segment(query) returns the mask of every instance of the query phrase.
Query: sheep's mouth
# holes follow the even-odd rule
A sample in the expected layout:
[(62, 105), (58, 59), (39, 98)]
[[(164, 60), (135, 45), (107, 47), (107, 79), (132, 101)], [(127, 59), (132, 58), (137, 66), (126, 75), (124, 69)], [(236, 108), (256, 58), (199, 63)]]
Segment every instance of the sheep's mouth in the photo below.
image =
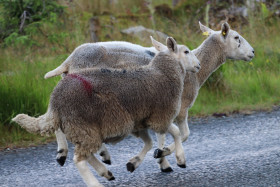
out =
[(193, 73), (197, 73), (198, 72), (200, 68), (194, 67), (196, 68), (194, 68), (190, 71)]
[(248, 61), (251, 61), (254, 57), (254, 55), (248, 55), (246, 59), (244, 60)]

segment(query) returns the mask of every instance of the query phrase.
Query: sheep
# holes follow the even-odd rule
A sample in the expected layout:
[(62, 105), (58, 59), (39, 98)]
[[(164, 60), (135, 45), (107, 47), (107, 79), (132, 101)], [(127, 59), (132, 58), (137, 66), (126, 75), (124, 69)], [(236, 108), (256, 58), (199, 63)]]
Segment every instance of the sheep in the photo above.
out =
[[(81, 69), (86, 68), (97, 67), (104, 68), (108, 67), (115, 68), (127, 68), (140, 67), (141, 65), (145, 65), (149, 63), (158, 51), (153, 47), (148, 48), (144, 48), (141, 46), (121, 41), (111, 41), (109, 42), (87, 43), (80, 46), (75, 49), (70, 55), (60, 66), (53, 70), (47, 73), (45, 76), (46, 79), (55, 76), (62, 74), (73, 73)], [(57, 156), (57, 162), (62, 166), (64, 165), (68, 152), (68, 145), (65, 136), (62, 131), (59, 129), (55, 132), (56, 136), (58, 145)], [(100, 151), (100, 155), (102, 155), (102, 161), (107, 164), (111, 164), (110, 157), (107, 150), (103, 145)], [(153, 44), (158, 46), (159, 50), (162, 44), (152, 39)], [(142, 140), (148, 144), (150, 143), (145, 139)], [(160, 50), (167, 49), (166, 46)], [(134, 171), (134, 169), (130, 169), (130, 171)], [(131, 163), (129, 161), (128, 165)]]
[[(147, 48), (143, 48), (142, 46), (134, 44), (128, 42), (118, 41), (112, 41), (108, 42), (104, 42), (90, 43), (83, 44), (76, 48), (64, 62), (60, 66), (53, 70), (47, 73), (44, 77), (45, 79), (62, 74), (62, 77), (69, 73), (73, 73), (80, 70), (80, 69), (96, 67), (103, 68), (109, 67), (112, 68), (131, 68), (140, 67), (149, 63), (158, 51), (153, 47)], [(68, 146), (65, 135), (63, 133), (59, 128), (55, 133), (56, 135), (58, 145), (56, 161), (62, 166), (64, 165), (68, 152)], [(107, 164), (111, 164), (110, 156), (104, 144), (101, 148), (100, 153), (103, 162)], [(141, 134), (140, 137), (146, 144), (144, 145), (149, 145), (150, 143), (149, 139), (142, 139)], [(130, 165), (133, 160), (127, 164), (130, 171), (134, 171), (133, 167)], [(156, 45), (160, 46), (160, 43), (157, 43), (157, 41), (152, 39), (152, 42)], [(143, 137), (147, 137), (147, 135), (143, 135)], [(167, 49), (166, 47), (163, 49)]]
[(198, 72), (199, 62), (186, 46), (178, 45), (173, 38), (168, 37), (166, 43), (168, 49), (158, 53), (155, 57), (148, 65), (133, 69), (128, 70), (122, 69), (107, 69), (103, 72), (102, 69), (90, 68), (66, 75), (58, 84), (51, 95), (50, 101), (47, 113), (37, 118), (33, 118), (21, 113), (12, 119), (27, 130), (33, 133), (52, 133), (59, 128), (64, 132), (66, 136), (75, 146), (74, 161), (85, 183), (89, 186), (102, 186), (90, 171), (86, 163), (87, 161), (96, 170), (99, 175), (111, 180), (115, 179), (113, 174), (93, 155), (99, 150), (103, 143), (115, 143), (121, 140), (129, 134), (135, 132), (141, 132), (141, 129), (150, 129), (158, 133), (166, 133), (167, 131), (173, 136), (175, 143), (177, 164), (185, 166), (185, 159), (179, 129), (172, 122), (179, 112), (181, 103), (181, 95), (183, 91), (184, 79), (187, 71)]
[[(121, 41), (111, 41), (109, 42), (105, 42), (89, 43), (83, 44), (76, 48), (64, 62), (60, 66), (53, 70), (47, 73), (44, 77), (46, 79), (55, 76), (63, 74), (67, 74), (68, 72), (72, 73), (83, 68), (100, 67), (123, 68), (130, 62), (130, 67), (134, 66), (139, 68), (139, 65), (146, 65), (150, 62), (157, 52), (154, 47), (147, 48), (143, 48), (142, 46)], [(138, 62), (136, 63), (131, 63), (132, 62)]]
[[(225, 63), (226, 59), (240, 60), (249, 61), (254, 57), (254, 50), (248, 42), (240, 35), (235, 31), (230, 29), (229, 23), (224, 23), (221, 28), (221, 31), (215, 31), (203, 25), (199, 22), (201, 31), (202, 30), (203, 33), (207, 33), (208, 37), (200, 46), (192, 51), (197, 57), (201, 63), (201, 68), (200, 72), (196, 74), (188, 73), (185, 78), (185, 82), (184, 89), (182, 96), (182, 102), (180, 111), (174, 122), (176, 123), (180, 130), (182, 139), (183, 142), (187, 140), (190, 133), (187, 120), (188, 115), (188, 111), (194, 103), (198, 94), (199, 90), (211, 74), (223, 64)], [(160, 166), (162, 168), (170, 168), (169, 164), (163, 156), (171, 154), (174, 150), (174, 144), (168, 145), (168, 147), (161, 149), (155, 151), (154, 157), (158, 158), (161, 157), (159, 160)], [(161, 136), (158, 140), (160, 145), (164, 144), (164, 135), (158, 135)]]
[[(64, 62), (58, 67), (56, 69), (49, 72), (45, 75), (45, 79), (62, 74), (73, 73), (81, 69), (95, 67), (106, 68), (104, 67), (119, 68), (131, 68), (140, 67), (149, 63), (154, 56), (159, 50), (164, 50), (168, 48), (159, 42), (158, 42), (151, 37), (153, 45), (157, 46), (158, 50), (153, 47), (144, 48), (138, 45), (120, 41), (101, 42), (95, 43), (87, 43), (80, 46), (76, 48)], [(64, 165), (68, 152), (68, 146), (65, 135), (63, 133), (59, 128), (55, 133), (56, 135), (58, 145), (56, 161), (62, 166)], [(107, 164), (111, 164), (110, 156), (104, 144), (99, 151), (103, 162)], [(143, 151), (147, 150), (146, 148), (150, 144), (150, 140), (146, 138), (148, 132), (143, 131), (142, 130), (143, 135), (140, 133), (133, 134), (140, 138), (144, 141), (145, 146), (142, 151), (137, 155), (144, 155)], [(136, 161), (134, 156), (127, 164), (128, 171), (133, 172), (140, 161)]]
[[(204, 35), (205, 33), (209, 37), (197, 48), (192, 51), (198, 58), (202, 64), (202, 70), (197, 74), (187, 72), (184, 88), (180, 113), (179, 114), (174, 121), (180, 130), (183, 142), (187, 140), (190, 133), (187, 120), (188, 116), (188, 111), (194, 104), (200, 88), (212, 73), (222, 65), (228, 59), (250, 61), (254, 56), (254, 50), (248, 42), (239, 34), (235, 31), (230, 29), (229, 25), (225, 22), (222, 26), (221, 31), (215, 31), (203, 25), (199, 21), (200, 28)], [(66, 157), (68, 148), (67, 147), (67, 142), (63, 133), (61, 131), (56, 133), (56, 137), (60, 138), (58, 142), (58, 150), (60, 150), (57, 156), (57, 161), (64, 164)], [(155, 158), (162, 157), (171, 153), (174, 149), (174, 145), (164, 148), (165, 135), (157, 135), (159, 149), (155, 151)], [(157, 52), (152, 48), (141, 47), (140, 46), (129, 43), (126, 47), (138, 54), (142, 52), (143, 56), (148, 51)], [(160, 168), (162, 172), (168, 172), (173, 171), (165, 157), (158, 160)], [(110, 156), (105, 146), (103, 145), (100, 151), (104, 163), (110, 163)], [(159, 43), (157, 43), (157, 48), (166, 48), (166, 46)], [(116, 42), (114, 43), (109, 43), (108, 46), (112, 46), (116, 43), (116, 49), (120, 42)], [(135, 66), (131, 62), (127, 62), (127, 66)], [(123, 50), (126, 45), (122, 45)]]

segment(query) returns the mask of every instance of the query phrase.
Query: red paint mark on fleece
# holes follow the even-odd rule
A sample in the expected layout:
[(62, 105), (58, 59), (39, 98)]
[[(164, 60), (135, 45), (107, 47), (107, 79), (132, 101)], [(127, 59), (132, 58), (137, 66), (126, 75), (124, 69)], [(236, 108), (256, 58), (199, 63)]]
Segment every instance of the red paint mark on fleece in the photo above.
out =
[(82, 82), (85, 89), (89, 96), (91, 96), (92, 92), (92, 85), (89, 81), (82, 77), (78, 75), (74, 74), (68, 74), (68, 76), (71, 76), (69, 77), (77, 79)]

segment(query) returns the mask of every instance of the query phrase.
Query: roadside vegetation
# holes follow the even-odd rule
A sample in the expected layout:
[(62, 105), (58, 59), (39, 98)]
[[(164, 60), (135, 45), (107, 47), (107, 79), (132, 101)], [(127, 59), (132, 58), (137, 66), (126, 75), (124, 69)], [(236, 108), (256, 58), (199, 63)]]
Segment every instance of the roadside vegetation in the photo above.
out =
[[(147, 28), (158, 30), (175, 38), (178, 43), (183, 43), (193, 49), (200, 45), (205, 38), (200, 31), (198, 23), (199, 20), (213, 29), (218, 31), (220, 21), (225, 20), (225, 16), (214, 16), (216, 12), (229, 9), (233, 4), (222, 1), (215, 1), (215, 3), (206, 3), (202, 0), (188, 1), (164, 1), (124, 0), (106, 1), (96, 0), (92, 1), (84, 0), (77, 1), (55, 0), (42, 1), (30, 0), (11, 1), (7, 0), (0, 0), (0, 132), (0, 149), (15, 146), (27, 146), (32, 144), (48, 142), (54, 137), (47, 138), (32, 135), (23, 130), (17, 125), (10, 122), (11, 118), (20, 113), (26, 113), (33, 116), (37, 116), (46, 112), (50, 94), (61, 77), (44, 80), (44, 74), (61, 64), (76, 47), (83, 43), (93, 41), (89, 28), (89, 20), (93, 18), (98, 20), (96, 34), (99, 41), (122, 40), (140, 44), (146, 46), (152, 46), (149, 42), (123, 34), (119, 31), (133, 26), (142, 25)], [(248, 13), (246, 17), (231, 17), (228, 21), (232, 28), (237, 31), (254, 47), (256, 55), (252, 62), (234, 61), (230, 60), (212, 75), (203, 87), (195, 103), (190, 112), (190, 116), (199, 116), (210, 115), (214, 113), (229, 113), (256, 110), (269, 109), (273, 106), (280, 104), (280, 38), (279, 31), (280, 25), (279, 16), (275, 13), (279, 8), (279, 1), (271, 1), (266, 4), (255, 2), (254, 9), (247, 5)], [(245, 6), (236, 2), (235, 6)]]

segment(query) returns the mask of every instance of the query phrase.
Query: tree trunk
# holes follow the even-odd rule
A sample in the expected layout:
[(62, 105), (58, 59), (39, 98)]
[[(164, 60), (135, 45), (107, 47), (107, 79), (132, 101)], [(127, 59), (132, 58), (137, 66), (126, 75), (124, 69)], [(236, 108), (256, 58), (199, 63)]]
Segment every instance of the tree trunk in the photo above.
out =
[(100, 30), (100, 23), (98, 17), (92, 17), (89, 21), (89, 25), (90, 29), (89, 27), (90, 32), (91, 42), (97, 42), (99, 41), (98, 37)]

